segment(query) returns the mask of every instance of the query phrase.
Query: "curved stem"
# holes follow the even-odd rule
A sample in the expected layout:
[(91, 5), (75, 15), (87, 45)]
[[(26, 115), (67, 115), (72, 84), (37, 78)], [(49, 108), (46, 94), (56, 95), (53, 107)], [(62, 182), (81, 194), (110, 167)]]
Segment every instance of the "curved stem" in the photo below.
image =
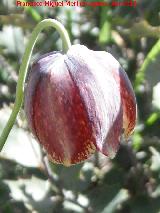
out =
[(8, 121), (0, 137), (0, 151), (1, 151), (10, 132), (13, 126), (16, 119), (18, 113), (22, 105), (23, 100), (24, 96), (24, 85), (26, 77), (30, 59), (32, 54), (33, 49), (39, 34), (44, 28), (49, 27), (54, 27), (59, 33), (61, 37), (63, 45), (63, 52), (67, 52), (71, 45), (69, 37), (67, 32), (61, 23), (53, 19), (46, 19), (37, 24), (31, 35), (31, 37), (27, 46), (24, 54), (22, 59), (22, 63), (19, 71), (19, 75), (16, 92), (16, 97), (14, 106), (12, 112)]

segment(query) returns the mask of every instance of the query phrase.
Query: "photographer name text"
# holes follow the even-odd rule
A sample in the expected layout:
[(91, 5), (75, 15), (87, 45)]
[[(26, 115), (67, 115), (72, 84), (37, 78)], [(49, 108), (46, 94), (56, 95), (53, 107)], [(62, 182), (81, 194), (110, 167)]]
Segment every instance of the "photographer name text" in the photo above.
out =
[(137, 3), (137, 1), (136, 0), (124, 1), (118, 2), (120, 1), (113, 1), (109, 3), (110, 2), (99, 1), (95, 2), (85, 1), (72, 1), (68, 0), (64, 1), (49, 1), (45, 0), (47, 1), (41, 2), (42, 1), (30, 2), (16, 1), (16, 6), (19, 7), (43, 7), (41, 6), (48, 7), (62, 7), (66, 6), (75, 7), (75, 6), (79, 7), (92, 6), (90, 7), (105, 6), (113, 6), (111, 7), (121, 6), (136, 7)]

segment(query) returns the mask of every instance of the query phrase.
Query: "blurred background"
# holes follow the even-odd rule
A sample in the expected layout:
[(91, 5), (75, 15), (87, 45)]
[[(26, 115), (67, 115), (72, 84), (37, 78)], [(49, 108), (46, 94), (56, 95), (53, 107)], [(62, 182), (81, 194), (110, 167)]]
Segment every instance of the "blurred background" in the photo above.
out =
[[(44, 7), (26, 7), (24, 8), (16, 7), (14, 0), (1, 0), (0, 11), (0, 132), (1, 132), (11, 112), (15, 98), (16, 85), (18, 77), (18, 73), (24, 51), (30, 35), (37, 23), (45, 18), (55, 18), (64, 24), (70, 36), (72, 44), (80, 43), (85, 45), (89, 48), (95, 50), (104, 50), (113, 54), (127, 72), (136, 93), (138, 108), (138, 119), (135, 131), (128, 143), (122, 143), (119, 151), (115, 159), (111, 160), (97, 153), (88, 160), (81, 164), (67, 168), (59, 165), (49, 164), (45, 154), (33, 138), (28, 129), (23, 109), (20, 113), (3, 151), (0, 155), (0, 213), (31, 213), (114, 213), (155, 213), (160, 212), (160, 39), (160, 4), (159, 0), (137, 0), (137, 7), (58, 7), (54, 8)], [(60, 38), (57, 32), (50, 28), (41, 33), (33, 52), (31, 63), (40, 55), (54, 50), (61, 50), (61, 44)]]

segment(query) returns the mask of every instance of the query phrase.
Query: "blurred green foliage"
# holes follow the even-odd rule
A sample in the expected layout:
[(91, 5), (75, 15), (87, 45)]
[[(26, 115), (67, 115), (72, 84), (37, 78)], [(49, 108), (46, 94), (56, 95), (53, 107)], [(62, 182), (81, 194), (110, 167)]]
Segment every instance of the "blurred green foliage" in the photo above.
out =
[[(3, 151), (0, 155), (0, 213), (22, 213), (34, 212), (43, 213), (72, 213), (76, 212), (93, 213), (156, 213), (160, 212), (160, 39), (160, 5), (159, 0), (137, 0), (137, 7), (58, 7), (54, 8), (44, 7), (36, 7), (16, 8), (14, 0), (3, 0), (0, 9), (0, 129), (0, 133), (8, 118), (14, 101), (16, 85), (20, 63), (26, 44), (35, 25), (41, 20), (45, 18), (54, 18), (60, 21), (64, 24), (68, 31), (73, 44), (80, 43), (94, 50), (104, 50), (113, 54), (119, 61), (125, 69), (135, 88), (138, 107), (138, 119), (136, 129), (128, 144), (122, 142), (121, 147), (115, 159), (111, 161), (105, 157), (97, 153), (90, 159), (82, 164), (67, 168), (49, 163), (44, 152), (35, 141), (30, 134), (28, 130), (23, 110), (22, 110), (10, 135)], [(32, 57), (32, 61), (40, 55), (47, 52), (61, 49), (61, 42), (58, 33), (51, 29), (47, 29), (40, 35)]]

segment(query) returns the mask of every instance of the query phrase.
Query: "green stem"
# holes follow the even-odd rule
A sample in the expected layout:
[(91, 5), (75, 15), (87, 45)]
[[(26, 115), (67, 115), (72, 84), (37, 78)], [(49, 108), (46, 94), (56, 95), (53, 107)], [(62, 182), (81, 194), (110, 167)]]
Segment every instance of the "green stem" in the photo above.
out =
[(154, 61), (158, 55), (159, 53), (160, 55), (160, 38), (152, 48), (146, 57), (142, 65), (138, 71), (137, 76), (136, 74), (135, 84), (135, 88), (138, 92), (139, 87), (141, 84), (142, 83), (143, 83), (145, 75), (145, 73), (150, 63)]
[(49, 27), (54, 27), (59, 33), (61, 37), (63, 45), (63, 52), (67, 52), (71, 45), (69, 37), (67, 32), (61, 23), (53, 19), (46, 19), (37, 24), (31, 35), (31, 37), (27, 46), (24, 54), (22, 59), (22, 63), (19, 71), (19, 75), (16, 92), (16, 97), (14, 106), (12, 112), (8, 121), (0, 137), (0, 151), (1, 151), (13, 126), (15, 122), (17, 115), (22, 105), (23, 100), (24, 96), (24, 85), (26, 77), (30, 59), (32, 54), (33, 49), (39, 34), (44, 28)]

